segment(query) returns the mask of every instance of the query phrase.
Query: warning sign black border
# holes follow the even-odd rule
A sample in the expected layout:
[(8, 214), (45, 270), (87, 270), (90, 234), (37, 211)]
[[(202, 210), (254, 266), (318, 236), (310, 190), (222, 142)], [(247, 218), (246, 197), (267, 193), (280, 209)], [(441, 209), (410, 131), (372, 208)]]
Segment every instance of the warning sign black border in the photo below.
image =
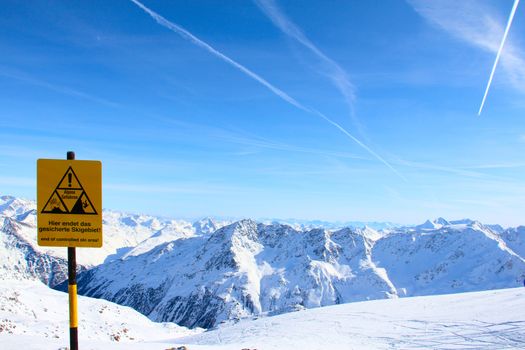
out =
[[(64, 175), (59, 181), (57, 186), (42, 209), (41, 214), (51, 214), (72, 215), (98, 215), (97, 211), (90, 199), (73, 169), (72, 166), (69, 166)], [(66, 189), (83, 190), (79, 197), (79, 199), (84, 195), (89, 203), (93, 209), (94, 213), (71, 213), (72, 207), (70, 210), (64, 202), (61, 197), (57, 190)], [(56, 194), (59, 199), (64, 207), (69, 212), (64, 212), (44, 211), (47, 206), (55, 194)], [(77, 182), (80, 188), (64, 188), (58, 187), (64, 180), (69, 172), (71, 171)]]

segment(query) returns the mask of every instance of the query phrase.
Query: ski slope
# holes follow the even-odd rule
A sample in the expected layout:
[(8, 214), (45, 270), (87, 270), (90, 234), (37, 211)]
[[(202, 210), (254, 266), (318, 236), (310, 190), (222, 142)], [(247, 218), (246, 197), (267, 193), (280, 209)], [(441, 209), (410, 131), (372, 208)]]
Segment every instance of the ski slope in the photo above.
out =
[[(160, 350), (185, 345), (190, 350), (239, 350), (246, 348), (262, 350), (283, 349), (313, 350), (318, 349), (517, 349), (525, 348), (525, 288), (508, 289), (447, 295), (378, 300), (337, 305), (222, 325), (211, 331), (188, 330), (169, 323), (154, 323), (131, 309), (115, 305), (105, 301), (82, 297), (79, 301), (80, 316), (79, 343), (81, 349), (129, 349)], [(0, 343), (3, 349), (35, 349), (52, 350), (63, 349), (68, 345), (67, 296), (35, 282), (18, 282), (0, 287)], [(114, 335), (119, 335), (118, 342)]]
[(508, 349), (525, 348), (525, 288), (448, 295), (367, 301), (314, 309), (225, 326), (213, 331), (179, 340), (192, 348), (196, 344), (209, 346), (209, 349), (240, 349), (244, 347), (268, 350), (275, 349), (470, 349)]

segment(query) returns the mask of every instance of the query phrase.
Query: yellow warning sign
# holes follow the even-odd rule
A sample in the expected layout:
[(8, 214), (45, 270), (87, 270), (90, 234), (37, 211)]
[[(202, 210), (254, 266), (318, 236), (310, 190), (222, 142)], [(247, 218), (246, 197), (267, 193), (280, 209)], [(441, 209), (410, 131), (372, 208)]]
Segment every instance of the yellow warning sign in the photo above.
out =
[(102, 206), (101, 163), (97, 161), (38, 159), (37, 164), (37, 206), (38, 244), (44, 246), (93, 247), (102, 247)]
[(64, 175), (62, 179), (49, 199), (44, 206), (42, 213), (53, 214), (51, 213), (70, 214), (75, 214), (96, 215), (97, 213), (84, 189), (80, 183), (72, 167), (70, 166)]

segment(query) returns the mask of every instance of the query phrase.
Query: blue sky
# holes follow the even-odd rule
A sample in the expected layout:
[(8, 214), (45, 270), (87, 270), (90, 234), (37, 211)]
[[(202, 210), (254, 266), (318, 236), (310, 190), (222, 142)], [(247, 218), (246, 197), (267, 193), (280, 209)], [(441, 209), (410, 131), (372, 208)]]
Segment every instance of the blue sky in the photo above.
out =
[(64, 158), (67, 150), (75, 150), (78, 159), (101, 159), (103, 166), (104, 208), (177, 217), (222, 216), (349, 220), (378, 220), (412, 224), (440, 216), (451, 219), (470, 217), (484, 222), (515, 226), (523, 223), (525, 188), (525, 8), (518, 8), (481, 117), (477, 113), (513, 1), (393, 1), (155, 1), (118, 1), (3, 1), (0, 28), (0, 193), (35, 199), (36, 158)]

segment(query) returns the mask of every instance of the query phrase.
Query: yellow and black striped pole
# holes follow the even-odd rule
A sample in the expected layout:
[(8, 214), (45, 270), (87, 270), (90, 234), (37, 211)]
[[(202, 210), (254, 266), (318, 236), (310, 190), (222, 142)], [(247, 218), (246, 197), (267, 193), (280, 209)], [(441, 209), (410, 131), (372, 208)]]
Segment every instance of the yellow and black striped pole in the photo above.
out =
[[(76, 247), (68, 247), (68, 283), (69, 305), (70, 333), (70, 350), (78, 350), (78, 320), (77, 297), (76, 269)], [(75, 153), (70, 150), (67, 154), (67, 160), (75, 160)]]

